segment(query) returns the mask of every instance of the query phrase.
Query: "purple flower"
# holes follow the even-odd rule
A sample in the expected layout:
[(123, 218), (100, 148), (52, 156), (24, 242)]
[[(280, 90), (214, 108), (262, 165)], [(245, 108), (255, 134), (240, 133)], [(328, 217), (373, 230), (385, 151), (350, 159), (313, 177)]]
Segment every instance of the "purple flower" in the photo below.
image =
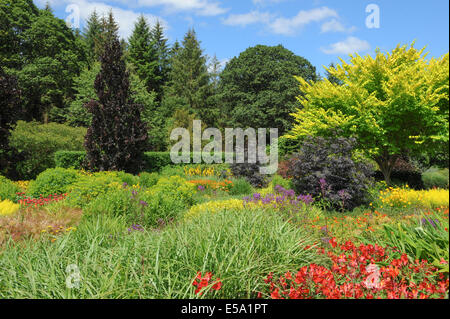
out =
[(430, 218), (429, 219), (427, 218), (422, 218), (421, 220), (421, 224), (424, 225), (430, 225), (434, 228), (436, 228), (439, 223), (439, 221), (438, 220), (434, 220)]
[(122, 186), (124, 188), (126, 188), (128, 185), (125, 181)]
[(129, 229), (128, 227), (128, 233), (130, 233), (134, 231), (142, 231), (140, 232), (144, 231), (144, 229), (141, 225), (137, 224), (133, 224)]
[(343, 189), (343, 190), (338, 191), (338, 194), (342, 201), (351, 199), (351, 195), (349, 194), (347, 190)]
[(201, 185), (198, 186), (198, 191), (204, 191), (205, 189), (205, 187)]
[(148, 206), (148, 203), (142, 200), (140, 201), (140, 205), (144, 206), (144, 207)]

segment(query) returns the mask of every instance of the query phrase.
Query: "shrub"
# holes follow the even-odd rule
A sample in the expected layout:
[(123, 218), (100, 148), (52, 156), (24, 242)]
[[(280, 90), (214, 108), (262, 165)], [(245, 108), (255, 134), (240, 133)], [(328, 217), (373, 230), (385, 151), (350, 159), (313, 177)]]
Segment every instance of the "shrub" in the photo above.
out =
[(85, 167), (86, 153), (85, 151), (57, 151), (54, 155), (55, 166), (58, 167), (65, 168), (69, 168), (80, 169), (84, 167)]
[(168, 165), (173, 165), (172, 161), (170, 157), (170, 152), (146, 152), (143, 157), (144, 163), (145, 171), (150, 172), (158, 172), (164, 167)]
[(139, 174), (139, 185), (149, 188), (157, 184), (159, 178), (159, 174), (157, 173), (152, 173), (144, 172)]
[(449, 207), (449, 191), (441, 189), (434, 189), (426, 191), (420, 191), (409, 189), (408, 187), (400, 188), (396, 188), (390, 187), (385, 191), (381, 191), (379, 199), (381, 200), (382, 204), (388, 207), (399, 208), (415, 207), (426, 208), (430, 208)]
[(50, 168), (39, 174), (35, 181), (31, 181), (27, 194), (33, 197), (37, 197), (41, 196), (46, 197), (53, 194), (64, 194), (68, 192), (70, 188), (70, 186), (76, 182), (80, 176), (78, 172), (74, 169), (54, 168)]
[(0, 200), (9, 200), (15, 202), (17, 202), (17, 193), (21, 193), (21, 189), (11, 181), (4, 177), (0, 175)]
[(88, 204), (95, 199), (100, 195), (105, 194), (109, 191), (113, 189), (118, 189), (122, 188), (123, 183), (119, 177), (115, 174), (107, 172), (100, 172), (102, 173), (97, 173), (91, 176), (83, 176), (76, 181), (70, 188), (70, 192), (67, 198), (68, 204), (72, 207), (80, 208), (84, 208)]
[(293, 177), (291, 172), (293, 164), (293, 160), (291, 156), (290, 158), (282, 160), (279, 164), (277, 173), (283, 178), (286, 179), (290, 179)]
[(86, 206), (85, 211), (89, 214), (104, 214), (112, 216), (123, 216), (130, 217), (134, 213), (135, 209), (134, 202), (131, 195), (131, 191), (128, 189), (113, 188), (103, 194), (101, 194)]
[(145, 224), (156, 226), (162, 222), (166, 223), (177, 218), (180, 212), (184, 211), (194, 204), (195, 187), (184, 179), (178, 176), (173, 176), (169, 178), (164, 177), (159, 180), (156, 185), (147, 190), (141, 194), (137, 194), (144, 206)]
[(292, 171), (293, 175), (292, 183), (296, 192), (303, 195), (310, 194), (316, 199), (324, 199), (329, 206), (328, 208), (336, 209), (351, 210), (356, 207), (369, 202), (369, 187), (371, 183), (370, 177), (373, 173), (371, 166), (361, 162), (354, 161), (352, 157), (356, 141), (355, 139), (340, 138), (332, 139), (327, 139), (320, 137), (309, 137), (302, 144), (300, 152), (293, 157), (294, 162)]
[(18, 210), (19, 210), (20, 206), (19, 204), (16, 204), (11, 201), (7, 199), (6, 200), (0, 201), (0, 216), (7, 216), (15, 214)]
[(241, 178), (245, 178), (253, 187), (258, 188), (262, 188), (266, 187), (268, 183), (266, 177), (260, 173), (260, 166), (259, 162), (255, 163), (250, 163), (247, 162), (243, 163), (234, 163), (230, 165), (231, 172), (234, 177)]
[(275, 175), (272, 177), (271, 184), (274, 187), (278, 185), (281, 186), (286, 189), (292, 189), (292, 181), (284, 178), (279, 175)]
[(197, 217), (203, 214), (215, 214), (222, 211), (232, 211), (247, 210), (252, 209), (258, 207), (256, 205), (250, 206), (245, 207), (243, 201), (239, 199), (228, 199), (230, 200), (212, 201), (195, 205), (190, 208), (184, 215), (184, 220), (189, 220)]
[(442, 169), (442, 170), (435, 168), (430, 168), (425, 172), (423, 173), (422, 178), (424, 185), (426, 189), (437, 188), (449, 188), (449, 170), (447, 169)]
[(237, 179), (233, 180), (233, 182), (229, 192), (231, 196), (232, 195), (243, 195), (250, 194), (252, 191), (252, 187), (248, 181), (246, 179), (240, 178), (241, 179)]
[(21, 179), (33, 179), (42, 172), (48, 168), (55, 167), (54, 153), (59, 150), (79, 151), (83, 150), (84, 137), (86, 133), (86, 128), (75, 128), (60, 124), (53, 123), (45, 124), (40, 124), (36, 122), (30, 122), (18, 121), (15, 129), (11, 132), (10, 145), (22, 153), (25, 159), (17, 164), (17, 170)]

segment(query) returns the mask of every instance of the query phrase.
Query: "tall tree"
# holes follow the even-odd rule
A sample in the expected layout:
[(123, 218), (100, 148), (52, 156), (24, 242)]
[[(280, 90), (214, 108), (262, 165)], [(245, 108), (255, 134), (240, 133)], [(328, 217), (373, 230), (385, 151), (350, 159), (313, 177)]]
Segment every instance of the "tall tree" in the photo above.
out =
[(362, 57), (357, 54), (352, 56), (348, 64), (344, 60), (335, 68), (329, 68), (328, 72), (346, 85), (337, 86), (328, 81), (311, 83), (301, 77), (297, 78), (305, 95), (300, 97), (301, 107), (293, 114), (295, 123), (292, 131), (285, 136), (289, 139), (302, 139), (309, 135), (330, 135), (338, 127), (344, 136), (352, 136), (358, 140), (360, 150), (376, 162), (383, 173), (386, 181), (389, 185), (392, 170), (398, 158), (404, 154), (411, 156), (425, 152), (432, 155), (448, 147), (449, 137), (449, 59), (448, 53), (440, 59), (425, 60), (424, 49), (420, 50), (405, 45), (396, 47), (393, 51), (384, 54), (377, 50), (375, 58), (370, 55)]
[(310, 81), (315, 81), (317, 77), (315, 69), (308, 60), (297, 55), (280, 45), (274, 46), (257, 45), (246, 50), (229, 62), (221, 74), (220, 95), (223, 117), (228, 116), (228, 124), (233, 127), (278, 128), (281, 135), (292, 127), (290, 113), (296, 110), (296, 96), (300, 94), (294, 75), (301, 76)]
[(99, 53), (98, 49), (100, 37), (102, 32), (102, 25), (101, 20), (95, 9), (86, 21), (86, 25), (83, 33), (85, 41), (87, 54), (86, 54), (89, 65), (91, 65), (97, 61), (99, 57)]
[[(94, 85), (99, 100), (92, 100), (85, 105), (92, 116), (92, 123), (88, 130), (85, 141), (88, 162), (91, 169), (103, 171), (110, 170), (122, 170), (133, 173), (139, 172), (142, 168), (142, 156), (147, 140), (147, 128), (141, 120), (141, 105), (136, 104), (130, 94), (129, 76), (123, 56), (123, 50), (117, 32), (111, 32), (113, 28), (103, 38), (104, 49), (100, 58), (101, 68)], [(108, 18), (111, 27), (115, 24), (112, 14)]]
[(32, 0), (0, 0), (0, 65), (7, 68), (14, 69), (21, 69), (25, 61), (24, 61), (26, 54), (23, 44), (23, 33), (30, 28), (33, 22), (39, 14), (39, 9), (34, 4)]
[(334, 84), (341, 85), (344, 83), (340, 80), (338, 78), (328, 71), (330, 69), (335, 69), (335, 64), (333, 63), (331, 63), (326, 71), (326, 77), (328, 80), (329, 81)]
[(0, 171), (2, 174), (7, 167), (9, 162), (8, 155), (9, 149), (10, 151), (9, 142), (10, 130), (18, 118), (20, 99), (20, 91), (18, 88), (17, 79), (13, 76), (6, 74), (0, 65)]
[(25, 107), (28, 120), (48, 121), (48, 113), (52, 107), (63, 107), (67, 105), (67, 100), (73, 96), (72, 86), (74, 77), (78, 75), (81, 69), (84, 57), (83, 50), (78, 45), (74, 32), (68, 28), (64, 20), (56, 18), (49, 10), (41, 10), (38, 16), (23, 34), (23, 38), (24, 58), (27, 62), (17, 73), (20, 86), (23, 92), (23, 103)]
[(136, 72), (140, 78), (145, 83), (147, 91), (149, 92), (158, 90), (158, 83), (161, 81), (158, 69), (159, 62), (156, 50), (152, 42), (150, 28), (144, 16), (142, 14), (135, 24), (133, 32), (129, 39), (128, 58), (131, 63), (134, 67)]
[(185, 100), (189, 112), (193, 113), (207, 121), (208, 111), (206, 102), (211, 90), (208, 71), (206, 63), (206, 59), (200, 46), (200, 43), (197, 39), (195, 31), (192, 29), (187, 32), (182, 43), (182, 47), (176, 53), (172, 61), (170, 76), (170, 94), (176, 96)]
[(170, 69), (169, 58), (170, 60), (170, 53), (169, 48), (167, 44), (167, 40), (164, 35), (164, 29), (162, 25), (158, 19), (151, 31), (151, 41), (154, 48), (155, 48), (158, 60), (158, 64), (155, 91), (157, 94), (158, 101), (161, 101), (163, 94), (163, 88), (165, 84), (168, 80)]

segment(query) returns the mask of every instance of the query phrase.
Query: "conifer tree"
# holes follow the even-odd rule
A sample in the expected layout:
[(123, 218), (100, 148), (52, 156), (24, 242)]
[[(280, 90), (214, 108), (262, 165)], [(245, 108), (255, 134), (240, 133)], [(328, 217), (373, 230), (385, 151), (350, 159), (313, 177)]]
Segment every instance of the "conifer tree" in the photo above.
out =
[(132, 173), (138, 173), (142, 168), (142, 155), (148, 138), (146, 125), (141, 120), (141, 105), (136, 104), (131, 96), (129, 74), (123, 56), (123, 51), (112, 14), (110, 14), (106, 23), (109, 28), (102, 37), (104, 48), (100, 58), (101, 66), (100, 72), (97, 76), (94, 86), (99, 100), (92, 100), (85, 105), (92, 116), (92, 122), (85, 139), (85, 145), (89, 167), (94, 170), (104, 171), (109, 170), (121, 170)]
[(186, 100), (190, 112), (194, 113), (204, 119), (208, 112), (206, 102), (205, 102), (210, 94), (211, 90), (208, 71), (206, 64), (206, 59), (200, 46), (200, 43), (197, 39), (194, 29), (188, 31), (184, 38), (181, 48), (176, 51), (172, 61), (170, 79), (171, 94)]
[(100, 19), (96, 11), (94, 10), (86, 22), (86, 26), (84, 30), (85, 43), (87, 52), (87, 58), (90, 66), (97, 61), (98, 61), (99, 53), (97, 49), (98, 45), (95, 43), (98, 43), (102, 32), (102, 24)]
[(144, 16), (142, 14), (136, 23), (132, 34), (129, 40), (128, 58), (134, 67), (139, 78), (144, 81), (148, 92), (157, 91), (159, 83), (161, 80), (158, 70), (158, 58), (156, 50), (152, 42), (150, 28)]
[(163, 93), (163, 88), (165, 84), (168, 80), (170, 68), (169, 63), (170, 53), (169, 48), (167, 44), (167, 40), (164, 36), (164, 30), (159, 20), (158, 19), (151, 31), (151, 41), (153, 46), (156, 51), (158, 61), (156, 83), (155, 92), (157, 93), (157, 97), (158, 101), (161, 101)]

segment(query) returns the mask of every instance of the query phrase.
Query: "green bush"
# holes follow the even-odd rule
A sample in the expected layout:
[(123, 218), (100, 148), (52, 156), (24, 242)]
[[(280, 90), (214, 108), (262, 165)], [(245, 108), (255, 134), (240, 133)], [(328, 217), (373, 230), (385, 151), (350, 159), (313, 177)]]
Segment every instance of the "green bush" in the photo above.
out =
[(13, 201), (13, 202), (17, 202), (17, 193), (21, 192), (20, 188), (17, 186), (11, 181), (3, 176), (0, 175), (0, 202), (7, 199)]
[(84, 163), (86, 158), (86, 152), (84, 151), (57, 151), (54, 155), (55, 166), (57, 167), (68, 168), (80, 169), (84, 167)]
[(232, 195), (246, 195), (252, 193), (252, 187), (249, 182), (245, 179), (244, 178), (240, 178), (234, 180), (231, 188), (229, 192), (231, 196)]
[(194, 204), (195, 186), (186, 182), (186, 180), (178, 176), (173, 176), (168, 178), (164, 177), (158, 180), (157, 184), (139, 195), (140, 203), (141, 205), (145, 206), (145, 224), (155, 226), (159, 224), (163, 221), (166, 223), (177, 218), (179, 214), (189, 208)]
[(75, 169), (54, 168), (50, 168), (39, 174), (35, 181), (31, 182), (27, 192), (27, 195), (34, 197), (39, 197), (41, 194), (44, 198), (52, 194), (64, 194), (69, 192), (70, 186), (76, 182), (80, 177), (79, 173)]
[(288, 190), (292, 189), (293, 188), (291, 180), (285, 179), (279, 175), (274, 175), (271, 181), (271, 185), (274, 187), (277, 185), (279, 185)]
[(157, 184), (159, 178), (159, 174), (157, 173), (152, 173), (144, 172), (139, 175), (139, 184), (144, 187), (149, 188)]
[(30, 122), (18, 121), (16, 127), (12, 130), (10, 140), (10, 145), (22, 153), (25, 159), (17, 164), (17, 171), (22, 179), (33, 179), (46, 169), (55, 167), (54, 153), (59, 150), (79, 151), (83, 150), (84, 137), (86, 133), (86, 128), (75, 128), (60, 124), (52, 123), (46, 124), (42, 124), (35, 122)]
[(101, 194), (91, 202), (86, 205), (85, 211), (89, 214), (102, 214), (112, 216), (123, 216), (127, 217), (131, 216), (136, 209), (134, 202), (130, 195), (131, 195), (130, 189), (125, 189), (113, 188), (103, 194)]
[(430, 168), (425, 172), (423, 173), (422, 178), (425, 188), (429, 189), (434, 188), (444, 188), (448, 189), (449, 187), (449, 170), (447, 169)]
[(115, 173), (107, 172), (100, 172), (102, 173), (97, 173), (91, 176), (83, 176), (78, 179), (70, 188), (70, 192), (67, 198), (67, 201), (70, 206), (79, 208), (83, 208), (99, 196), (108, 193), (110, 190), (122, 188), (123, 183), (121, 179)]

